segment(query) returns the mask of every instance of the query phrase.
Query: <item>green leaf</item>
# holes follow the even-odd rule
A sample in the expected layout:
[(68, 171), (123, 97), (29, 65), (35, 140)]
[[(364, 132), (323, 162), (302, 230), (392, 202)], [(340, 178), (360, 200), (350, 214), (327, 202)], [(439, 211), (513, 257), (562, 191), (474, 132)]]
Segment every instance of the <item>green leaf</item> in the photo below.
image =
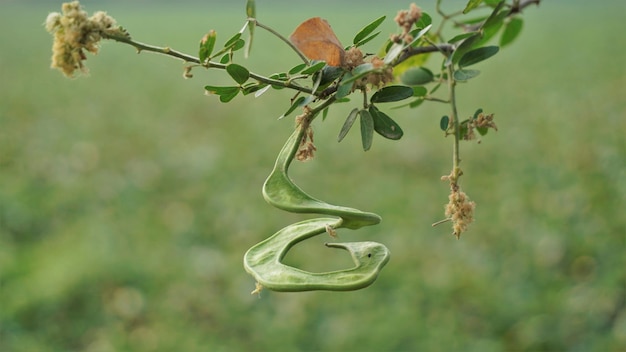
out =
[(484, 109), (480, 108), (476, 110), (472, 118), (474, 120), (476, 120), (479, 115), (479, 114), (483, 112), (483, 110)]
[(486, 135), (489, 130), (489, 128), (487, 127), (477, 127), (476, 129), (478, 133), (482, 136)]
[(209, 95), (210, 94), (219, 95), (221, 102), (226, 103), (233, 99), (238, 94), (241, 89), (237, 86), (228, 86), (224, 87), (212, 86), (205, 86), (205, 89)]
[(326, 107), (322, 112), (322, 122), (323, 120), (324, 122), (327, 117), (329, 111), (329, 107)]
[(306, 98), (304, 96), (300, 96), (290, 107), (284, 114), (279, 117), (279, 119), (283, 119), (282, 118), (287, 116), (292, 113), (295, 109), (302, 105), (302, 102), (304, 102)]
[(418, 97), (422, 97), (427, 95), (428, 91), (425, 87), (416, 86), (418, 87), (413, 87), (413, 96)]
[(479, 70), (465, 69), (459, 69), (461, 70), (456, 70), (454, 73), (454, 79), (457, 81), (466, 81), (479, 75), (480, 71)]
[(420, 18), (415, 24), (416, 27), (419, 28), (425, 28), (430, 25), (432, 24), (432, 20), (431, 16), (427, 13), (426, 12), (422, 12), (422, 16)]
[(503, 47), (509, 44), (515, 40), (521, 32), (523, 25), (523, 19), (514, 17), (507, 23), (505, 28), (500, 39), (500, 46)]
[(302, 63), (295, 66), (287, 72), (291, 75), (295, 74), (302, 71), (303, 70), (308, 66), (306, 63)]
[(496, 54), (499, 50), (499, 46), (487, 46), (476, 49), (472, 50), (463, 55), (463, 56), (458, 63), (459, 67), (465, 67), (473, 65), (477, 63), (485, 60), (491, 57)]
[(507, 15), (507, 11), (503, 11), (498, 15), (498, 19), (489, 26), (482, 29), (482, 38), (476, 43), (474, 47), (478, 47), (483, 46), (489, 42), (493, 38), (498, 34), (503, 27), (504, 23), (504, 19)]
[(256, 18), (256, 11), (255, 0), (247, 0), (246, 5), (246, 14), (248, 18)]
[(470, 25), (482, 23), (490, 16), (486, 15), (484, 16), (477, 17), (475, 18), (465, 19), (459, 20), (459, 24), (463, 24)]
[[(489, 16), (485, 21), (481, 27), (483, 29), (487, 28), (494, 25), (494, 24), (503, 19), (499, 13), (505, 3), (505, 1), (503, 0), (497, 5)], [(507, 14), (507, 10), (502, 13)]]
[(369, 111), (373, 119), (374, 126), (374, 130), (379, 134), (384, 137), (393, 140), (398, 140), (403, 136), (403, 132), (399, 125), (392, 119), (387, 115), (381, 111), (377, 109), (374, 105), (370, 105)]
[(452, 56), (452, 62), (456, 64), (466, 52), (470, 51), (475, 43), (481, 38), (479, 33), (475, 33), (475, 34), (467, 38), (457, 47)]
[(248, 80), (250, 76), (250, 72), (244, 67), (240, 65), (232, 63), (226, 67), (226, 69), (227, 73), (240, 85), (244, 83)]
[(233, 92), (234, 91), (239, 91), (240, 87), (236, 86), (212, 86), (208, 85), (204, 87), (208, 94), (220, 95), (229, 94)]
[(379, 31), (364, 39), (356, 44), (355, 43), (355, 47), (363, 46), (364, 45), (379, 35), (381, 32)]
[[(252, 42), (253, 40), (256, 23), (255, 21), (248, 21), (249, 39), (247, 43), (248, 44), (245, 51), (245, 57), (248, 57), (251, 50)], [(246, 14), (248, 19), (252, 19), (256, 18), (256, 8), (254, 0), (247, 0), (246, 5)]]
[(242, 39), (238, 39), (231, 48), (230, 50), (235, 51), (239, 50), (245, 47), (245, 41)]
[(410, 46), (418, 42), (419, 39), (423, 36), (432, 28), (432, 24), (429, 25), (422, 29), (417, 33), (412, 36), (414, 37), (410, 44), (408, 45)]
[(389, 64), (395, 60), (401, 53), (404, 49), (404, 45), (398, 43), (394, 43), (389, 49), (384, 59), (384, 64)]
[(352, 83), (353, 82), (363, 77), (372, 72), (376, 71), (371, 63), (364, 63), (354, 68), (351, 72), (352, 76), (348, 79), (344, 79), (342, 80), (342, 84)]
[(233, 99), (238, 95), (239, 91), (239, 90), (235, 91), (234, 91), (230, 94), (221, 95), (220, 97), (220, 101), (223, 103), (227, 103)]
[(465, 39), (478, 33), (476, 32), (470, 32), (466, 33), (463, 33), (458, 35), (454, 37), (449, 40), (448, 41), (449, 44), (453, 44)]
[(370, 149), (373, 141), (373, 137), (374, 127), (373, 119), (371, 115), (367, 110), (364, 109), (359, 111), (361, 132), (362, 144), (364, 151), (366, 151)]
[(224, 48), (229, 48), (235, 45), (235, 44), (240, 38), (242, 34), (241, 33), (237, 33), (231, 37), (224, 45)]
[[(320, 86), (325, 87), (330, 83), (334, 81), (342, 75), (345, 72), (342, 67), (326, 66), (321, 70), (321, 73), (322, 77), (320, 82)], [(316, 73), (313, 78), (316, 79), (315, 75), (317, 75), (320, 73)]]
[(400, 77), (400, 79), (404, 84), (412, 86), (423, 85), (429, 83), (433, 81), (434, 77), (433, 73), (429, 69), (422, 67), (414, 67), (406, 70)]
[(372, 64), (370, 63), (365, 63), (356, 67), (351, 71), (354, 76), (358, 76), (358, 78), (360, 78), (365, 75), (366, 75), (375, 70)]
[(416, 99), (409, 103), (409, 107), (411, 108), (415, 108), (422, 104), (424, 101), (424, 99), (422, 98), (420, 99)]
[(440, 119), (440, 127), (443, 132), (447, 131), (449, 126), (449, 116), (445, 115)]
[(353, 40), (353, 45), (354, 43), (356, 47), (363, 44), (359, 44), (362, 40), (369, 36), (381, 23), (385, 20), (386, 16), (383, 16), (375, 20), (366, 26), (357, 33)]
[(343, 82), (351, 80), (352, 76), (351, 72), (347, 72), (343, 78), (337, 89), (335, 96), (336, 99), (340, 99), (345, 97), (349, 95), (352, 92), (353, 84), (352, 82), (346, 83)]
[(371, 97), (370, 102), (373, 103), (378, 103), (393, 102), (403, 100), (413, 96), (413, 88), (407, 86), (397, 85), (393, 85), (391, 86), (387, 86), (380, 89)]
[(230, 62), (230, 54), (226, 54), (221, 57), (220, 62), (222, 64), (228, 64), (226, 63)]
[[(322, 75), (317, 75), (315, 76), (314, 77), (314, 81), (312, 86), (311, 89), (313, 92), (316, 92), (320, 86), (320, 83), (322, 79)], [(305, 100), (302, 104), (302, 105), (306, 105), (310, 103), (316, 99), (317, 98), (314, 94), (310, 94)]]
[(216, 30), (211, 30), (201, 39), (199, 47), (199, 58), (200, 62), (204, 63), (210, 56), (213, 51), (215, 45), (216, 39)]
[(483, 0), (469, 0), (464, 10), (463, 9), (463, 14), (467, 14), (469, 12), (473, 9), (477, 7), (481, 4)]
[[(245, 85), (241, 87), (241, 92), (245, 95), (247, 95), (251, 93), (255, 93), (255, 97), (257, 97), (256, 93), (264, 89), (266, 90), (270, 87), (266, 84), (257, 82), (252, 82), (250, 83)], [(262, 94), (261, 92), (259, 95)]]
[(326, 65), (327, 64), (323, 61), (319, 61), (307, 68), (300, 73), (305, 74), (312, 74), (319, 71), (325, 67)]
[(348, 116), (341, 129), (338, 138), (338, 142), (341, 142), (347, 134), (348, 132), (351, 128), (354, 123), (359, 112), (359, 108), (354, 108), (350, 113)]

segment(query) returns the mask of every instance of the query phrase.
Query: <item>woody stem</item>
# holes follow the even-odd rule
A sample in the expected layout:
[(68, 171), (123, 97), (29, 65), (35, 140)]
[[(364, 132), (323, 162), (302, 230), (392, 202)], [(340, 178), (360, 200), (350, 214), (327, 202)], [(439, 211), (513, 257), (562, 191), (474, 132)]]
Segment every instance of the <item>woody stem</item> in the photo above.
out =
[(453, 158), (453, 169), (450, 178), (451, 186), (457, 186), (458, 177), (461, 175), (460, 162), (460, 150), (459, 146), (461, 134), (460, 133), (460, 125), (458, 115), (455, 90), (456, 82), (453, 76), (454, 72), (453, 64), (450, 61), (447, 65), (448, 84), (449, 94), (449, 100), (451, 107), (450, 123), (454, 129)]

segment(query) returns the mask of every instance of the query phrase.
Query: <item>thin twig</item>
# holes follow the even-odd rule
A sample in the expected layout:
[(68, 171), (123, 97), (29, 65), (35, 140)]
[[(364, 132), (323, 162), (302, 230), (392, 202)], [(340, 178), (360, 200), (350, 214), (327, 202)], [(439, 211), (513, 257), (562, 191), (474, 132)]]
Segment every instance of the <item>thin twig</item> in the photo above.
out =
[(460, 131), (460, 126), (458, 114), (455, 90), (456, 82), (453, 76), (454, 72), (453, 64), (450, 62), (447, 66), (449, 97), (451, 108), (450, 122), (454, 129), (453, 158), (453, 168), (450, 177), (451, 185), (456, 186), (458, 181), (458, 177), (461, 175), (460, 162), (460, 150), (459, 145), (461, 136)]
[(430, 46), (414, 47), (410, 47), (406, 48), (396, 61), (394, 65), (397, 65), (404, 61), (413, 56), (435, 52), (441, 52), (445, 54), (450, 53), (454, 50), (454, 46), (450, 44), (440, 44), (438, 45)]
[[(160, 47), (147, 44), (136, 41), (127, 36), (120, 35), (115, 33), (103, 32), (101, 37), (123, 43), (128, 44), (136, 48), (138, 52), (145, 51), (157, 53), (166, 55), (181, 59), (186, 62), (190, 63), (194, 63), (202, 66), (208, 68), (226, 69), (227, 65), (210, 61), (203, 63), (198, 58), (172, 49), (168, 47)], [(300, 86), (292, 83), (274, 79), (251, 72), (250, 73), (250, 78), (266, 84), (289, 88), (309, 94), (315, 94), (310, 88)]]

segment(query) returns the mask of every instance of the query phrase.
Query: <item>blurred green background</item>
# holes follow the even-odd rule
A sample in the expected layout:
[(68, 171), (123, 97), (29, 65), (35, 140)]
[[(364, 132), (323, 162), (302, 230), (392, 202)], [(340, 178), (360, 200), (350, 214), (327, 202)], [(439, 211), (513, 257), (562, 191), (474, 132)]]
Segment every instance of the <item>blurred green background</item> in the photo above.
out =
[[(231, 105), (203, 95), (203, 85), (229, 82), (223, 72), (194, 70), (195, 78), (183, 81), (181, 62), (110, 42), (103, 43), (101, 53), (86, 60), (91, 75), (70, 80), (49, 68), (51, 38), (41, 26), (48, 12), (60, 10), (61, 2), (5, 1), (0, 5), (0, 332), (1, 351), (279, 351), (302, 350), (355, 351), (626, 351), (626, 182), (626, 105), (624, 100), (626, 48), (623, 32), (624, 2), (546, 1), (525, 11), (522, 37), (490, 60), (476, 66), (483, 74), (458, 89), (460, 114), (469, 117), (478, 107), (495, 114), (499, 131), (462, 147), (463, 188), (477, 204), (476, 221), (458, 242), (447, 225), (432, 228), (430, 224), (442, 218), (449, 187), (438, 179), (451, 169), (451, 138), (443, 138), (438, 123), (447, 106), (428, 102), (417, 109), (384, 110), (401, 124), (406, 135), (398, 143), (377, 137), (371, 151), (362, 152), (357, 128), (339, 145), (335, 139), (351, 104), (334, 107), (326, 121), (315, 121), (317, 152), (315, 161), (295, 164), (291, 176), (309, 193), (326, 201), (379, 213), (384, 221), (378, 226), (339, 233), (340, 240), (374, 240), (387, 244), (393, 256), (377, 281), (367, 289), (345, 293), (315, 292), (291, 294), (263, 291), (260, 297), (250, 295), (255, 282), (241, 267), (245, 250), (283, 227), (308, 216), (284, 213), (265, 204), (259, 192), (276, 154), (294, 126), (291, 118), (276, 120), (287, 107), (291, 92), (272, 91), (259, 98), (239, 96)], [(244, 24), (243, 1), (162, 2), (84, 1), (87, 11), (106, 10), (138, 40), (196, 54), (198, 40), (210, 29), (217, 29), (220, 44)], [(345, 44), (363, 25), (385, 13), (384, 35), (395, 30), (391, 18), (409, 2), (257, 1), (259, 20), (288, 35), (306, 17), (326, 17)], [(263, 74), (283, 71), (298, 63), (298, 58), (271, 35), (259, 30), (250, 60), (240, 62)], [(351, 265), (345, 253), (325, 249), (321, 235), (298, 246), (286, 257), (289, 263), (311, 270), (332, 270)], [(445, 7), (457, 10), (462, 2), (454, 1)], [(430, 12), (434, 1), (419, 4)]]

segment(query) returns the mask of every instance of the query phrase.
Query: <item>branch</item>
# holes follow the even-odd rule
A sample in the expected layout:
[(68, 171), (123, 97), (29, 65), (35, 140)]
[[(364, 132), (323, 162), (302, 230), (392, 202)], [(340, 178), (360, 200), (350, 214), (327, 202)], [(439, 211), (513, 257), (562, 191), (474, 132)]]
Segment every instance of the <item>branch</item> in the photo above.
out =
[(435, 52), (441, 52), (445, 55), (450, 54), (454, 51), (454, 46), (450, 44), (439, 44), (437, 45), (426, 46), (420, 47), (412, 47), (406, 48), (396, 61), (395, 65), (397, 65), (411, 57), (417, 55)]
[(520, 0), (519, 2), (512, 7), (509, 13), (509, 17), (510, 16), (517, 13), (521, 13), (524, 8), (530, 5), (534, 4), (539, 5), (541, 0)]
[[(228, 65), (210, 61), (203, 63), (198, 58), (172, 49), (168, 47), (159, 47), (143, 43), (133, 40), (130, 36), (119, 34), (119, 31), (102, 31), (101, 35), (104, 38), (131, 45), (137, 49), (138, 53), (144, 51), (153, 52), (170, 56), (181, 59), (186, 62), (197, 64), (204, 67), (221, 69), (225, 70)], [(296, 90), (308, 94), (314, 94), (312, 89), (293, 84), (292, 83), (274, 79), (250, 72), (250, 78), (266, 84), (273, 85)]]
[[(517, 13), (521, 13), (523, 9), (533, 4), (539, 5), (541, 0), (520, 0), (512, 6), (509, 12), (506, 17), (511, 17)], [(475, 31), (479, 29), (483, 26), (484, 22), (481, 22), (471, 26), (466, 26), (465, 29), (468, 32)]]

